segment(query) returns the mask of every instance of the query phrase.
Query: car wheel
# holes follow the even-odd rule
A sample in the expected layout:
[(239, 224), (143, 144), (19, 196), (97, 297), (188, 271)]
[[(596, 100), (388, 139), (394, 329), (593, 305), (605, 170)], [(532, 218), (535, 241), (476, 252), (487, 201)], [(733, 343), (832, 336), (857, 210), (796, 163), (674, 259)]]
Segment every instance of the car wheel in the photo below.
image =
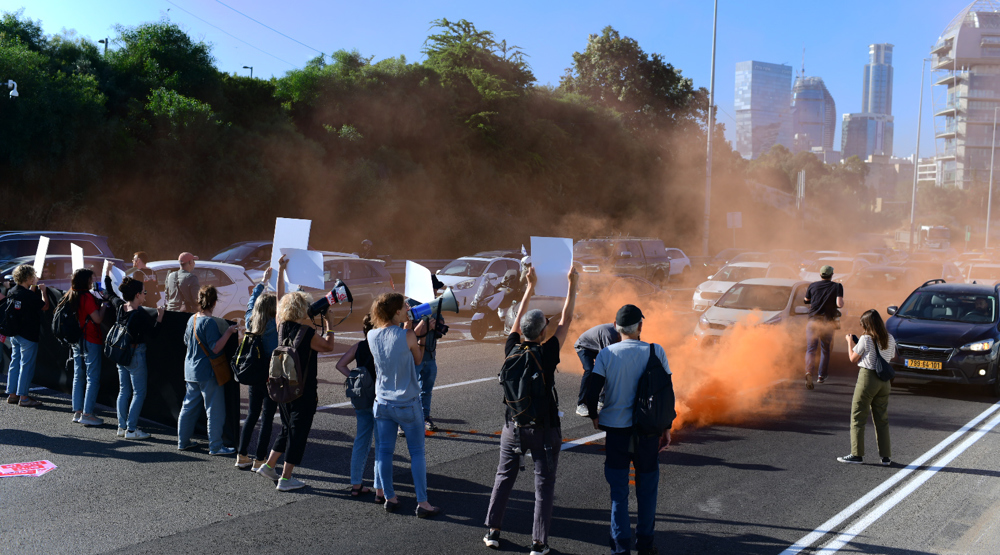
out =
[(471, 327), (470, 329), (473, 339), (477, 341), (483, 341), (487, 334), (489, 326), (486, 319), (482, 319), (471, 321)]

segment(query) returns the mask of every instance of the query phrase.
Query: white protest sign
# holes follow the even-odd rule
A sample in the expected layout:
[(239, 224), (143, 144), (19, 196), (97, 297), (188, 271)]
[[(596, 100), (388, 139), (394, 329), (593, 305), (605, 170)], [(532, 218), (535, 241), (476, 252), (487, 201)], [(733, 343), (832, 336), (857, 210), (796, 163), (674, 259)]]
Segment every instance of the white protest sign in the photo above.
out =
[(52, 470), (58, 468), (51, 461), (45, 460), (36, 461), (21, 463), (15, 463), (0, 465), (0, 478), (4, 477), (21, 476), (39, 476)]
[(311, 227), (311, 220), (284, 218), (276, 218), (275, 231), (272, 248), (271, 266), (274, 270), (270, 281), (271, 288), (276, 290), (279, 261), (281, 254), (281, 249), (308, 249), (309, 236)]
[(44, 263), (47, 253), (49, 242), (49, 238), (44, 236), (40, 236), (34, 262), (34, 267), (36, 275), (39, 280), (43, 279), (43, 275), (42, 275)]
[(568, 275), (573, 263), (573, 241), (569, 238), (531, 237), (531, 264), (535, 271), (537, 278), (535, 293), (540, 296), (565, 297), (568, 295), (569, 284)]
[(429, 303), (435, 299), (435, 295), (432, 282), (430, 269), (407, 259), (404, 289), (404, 295), (421, 303)]
[(294, 285), (311, 287), (317, 289), (323, 289), (325, 285), (324, 281), (323, 256), (321, 252), (302, 249), (288, 248), (281, 248), (280, 254), (287, 256), (288, 262), (286, 270), (286, 281)]
[(74, 272), (79, 269), (84, 269), (84, 253), (82, 248), (75, 244), (71, 244), (71, 252), (72, 268)]
[(110, 266), (111, 274), (112, 285), (116, 294), (120, 297), (121, 296), (120, 287), (125, 275), (123, 271), (113, 265), (113, 264), (110, 260), (106, 259), (102, 269), (99, 281), (103, 289), (104, 285), (104, 277), (107, 273)]

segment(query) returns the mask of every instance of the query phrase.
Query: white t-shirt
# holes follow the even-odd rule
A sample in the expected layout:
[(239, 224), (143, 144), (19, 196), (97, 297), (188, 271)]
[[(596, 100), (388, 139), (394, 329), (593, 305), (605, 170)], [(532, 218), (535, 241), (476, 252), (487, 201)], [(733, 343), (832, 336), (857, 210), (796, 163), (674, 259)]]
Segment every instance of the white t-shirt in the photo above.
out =
[[(868, 335), (861, 335), (853, 350), (855, 354), (862, 355), (857, 366), (873, 370), (877, 369), (876, 362), (876, 342), (872, 336)], [(877, 350), (886, 361), (890, 361), (894, 356), (896, 348), (896, 344), (894, 338), (888, 334), (888, 348)]]

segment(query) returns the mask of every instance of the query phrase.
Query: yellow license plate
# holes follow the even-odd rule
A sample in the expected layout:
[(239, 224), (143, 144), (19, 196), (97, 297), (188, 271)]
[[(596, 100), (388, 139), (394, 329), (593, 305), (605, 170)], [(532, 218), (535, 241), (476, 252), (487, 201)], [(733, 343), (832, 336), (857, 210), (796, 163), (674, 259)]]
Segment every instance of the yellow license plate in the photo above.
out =
[(906, 359), (904, 364), (909, 368), (925, 369), (934, 370), (941, 370), (943, 366), (941, 362), (931, 361), (916, 360)]

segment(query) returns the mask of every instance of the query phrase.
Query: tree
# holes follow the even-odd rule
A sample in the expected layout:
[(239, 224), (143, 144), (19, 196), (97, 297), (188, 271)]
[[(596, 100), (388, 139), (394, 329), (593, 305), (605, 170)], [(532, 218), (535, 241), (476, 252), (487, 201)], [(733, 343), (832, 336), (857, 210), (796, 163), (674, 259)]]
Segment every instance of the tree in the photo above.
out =
[(525, 60), (526, 56), (519, 46), (508, 46), (505, 40), (497, 42), (493, 31), (480, 31), (470, 22), (464, 19), (454, 22), (442, 18), (432, 22), (432, 28), (439, 29), (440, 33), (429, 35), (424, 44), (423, 53), (428, 55), (424, 65), (441, 75), (442, 83), (446, 85), (471, 84), (487, 102), (520, 96), (536, 81)]

